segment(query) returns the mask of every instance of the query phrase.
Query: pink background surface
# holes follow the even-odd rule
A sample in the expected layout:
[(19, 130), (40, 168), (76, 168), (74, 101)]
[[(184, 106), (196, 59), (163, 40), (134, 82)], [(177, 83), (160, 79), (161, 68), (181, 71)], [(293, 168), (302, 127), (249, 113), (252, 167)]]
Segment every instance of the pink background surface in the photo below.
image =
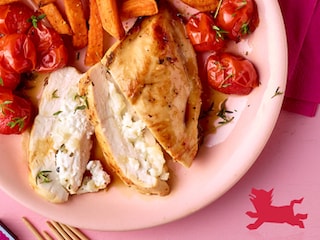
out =
[[(106, 239), (185, 239), (212, 239), (217, 236), (226, 240), (236, 240), (240, 239), (251, 240), (311, 240), (320, 239), (320, 209), (318, 195), (320, 187), (319, 167), (320, 143), (320, 112), (312, 118), (288, 112), (282, 111), (273, 133), (265, 148), (253, 166), (241, 180), (229, 191), (219, 199), (201, 210), (189, 216), (174, 222), (152, 228), (134, 231), (122, 232), (101, 232), (82, 229), (84, 233), (91, 239), (101, 240)], [(246, 215), (246, 211), (255, 211), (249, 197), (252, 188), (268, 190), (273, 189), (273, 206), (289, 206), (290, 200), (304, 198), (303, 202), (294, 206), (294, 213), (308, 213), (308, 218), (303, 220), (305, 228), (301, 228), (284, 223), (265, 223), (255, 230), (249, 230), (246, 226), (256, 220)], [(31, 211), (13, 200), (1, 190), (0, 193), (0, 218), (21, 240), (34, 239), (20, 218), (26, 215), (40, 230), (50, 230), (46, 224), (46, 218)]]

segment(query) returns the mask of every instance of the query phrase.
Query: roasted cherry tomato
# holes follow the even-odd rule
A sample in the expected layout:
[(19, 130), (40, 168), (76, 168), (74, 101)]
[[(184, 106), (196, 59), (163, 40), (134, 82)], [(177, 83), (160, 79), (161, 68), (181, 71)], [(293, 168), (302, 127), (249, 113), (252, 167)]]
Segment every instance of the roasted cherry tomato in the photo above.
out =
[(208, 82), (214, 89), (227, 94), (231, 94), (246, 95), (250, 93), (253, 89), (259, 85), (258, 75), (256, 70), (253, 64), (248, 60), (242, 57), (233, 55), (229, 53), (223, 53), (219, 55), (212, 55), (208, 57), (207, 64), (207, 76)]
[(5, 89), (0, 91), (0, 134), (19, 134), (26, 130), (29, 126), (31, 122), (32, 116), (32, 105), (30, 101), (21, 97), (15, 95), (9, 90)]
[(24, 4), (20, 2), (16, 2), (9, 4), (0, 6), (0, 33), (4, 34), (21, 33), (26, 33), (31, 26), (32, 23), (31, 23), (30, 19), (34, 12), (29, 7)]
[(39, 21), (35, 27), (31, 27), (27, 35), (32, 39), (32, 41), (37, 47), (37, 56), (38, 60), (36, 68), (36, 71), (43, 72), (51, 72), (66, 65), (68, 60), (68, 53), (63, 41), (61, 37), (53, 28), (47, 27)]
[(221, 5), (218, 11), (217, 18), (218, 26), (228, 32), (228, 37), (233, 40), (237, 42), (241, 40), (241, 39), (254, 31), (257, 27), (259, 23), (259, 18), (258, 13), (257, 6), (254, 0), (223, 0)]
[(225, 45), (224, 37), (225, 31), (216, 25), (215, 21), (212, 16), (206, 13), (200, 12), (190, 17), (186, 25), (187, 34), (193, 46), (196, 51), (217, 51), (223, 48)]
[(0, 91), (4, 88), (10, 89), (13, 90), (17, 87), (20, 82), (20, 74), (17, 73), (13, 71), (10, 71), (4, 68), (0, 65)]
[(35, 69), (37, 59), (35, 46), (30, 38), (26, 34), (22, 34), (14, 33), (16, 34), (11, 34), (3, 36), (0, 40), (0, 65), (7, 70), (11, 70), (17, 73), (21, 73), (31, 71)]

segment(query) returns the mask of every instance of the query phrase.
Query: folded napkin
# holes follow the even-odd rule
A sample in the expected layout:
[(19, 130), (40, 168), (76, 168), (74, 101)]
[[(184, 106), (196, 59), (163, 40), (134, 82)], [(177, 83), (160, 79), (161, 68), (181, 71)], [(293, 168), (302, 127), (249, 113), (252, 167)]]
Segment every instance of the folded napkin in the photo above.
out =
[(287, 35), (288, 45), (288, 76), (287, 87), (284, 100), (283, 109), (308, 116), (315, 116), (318, 105), (320, 102), (320, 21), (320, 0), (279, 0), (280, 7), (282, 11)]

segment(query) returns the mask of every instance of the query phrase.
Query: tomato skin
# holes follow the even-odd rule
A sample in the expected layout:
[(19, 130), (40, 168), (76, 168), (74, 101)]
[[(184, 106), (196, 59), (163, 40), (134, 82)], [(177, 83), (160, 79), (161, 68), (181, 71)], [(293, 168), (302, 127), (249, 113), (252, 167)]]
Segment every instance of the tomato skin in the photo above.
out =
[(3, 68), (14, 71), (14, 72), (19, 73), (28, 72), (34, 70), (36, 65), (37, 60), (36, 55), (36, 50), (34, 45), (30, 38), (26, 34), (22, 34), (14, 33), (16, 34), (11, 34), (3, 36), (0, 40), (0, 64)]
[(228, 38), (238, 42), (243, 38), (249, 34), (255, 31), (255, 30), (259, 24), (259, 18), (258, 13), (257, 6), (254, 0), (223, 0), (217, 16), (217, 21), (219, 26), (223, 29), (228, 32)]
[(20, 74), (17, 73), (13, 71), (10, 71), (4, 68), (0, 65), (0, 91), (4, 88), (13, 90), (17, 87), (20, 82)]
[(224, 38), (223, 36), (224, 32), (219, 29), (214, 20), (208, 13), (200, 12), (190, 17), (186, 25), (187, 34), (195, 50), (200, 52), (209, 51), (218, 51), (224, 48), (225, 44)]
[(37, 47), (37, 56), (38, 60), (36, 68), (36, 71), (41, 72), (51, 72), (55, 70), (63, 67), (67, 64), (68, 60), (68, 52), (61, 37), (53, 28), (47, 27), (40, 22), (38, 22), (36, 27), (31, 27), (28, 33), (28, 35), (32, 41)]
[(0, 33), (4, 34), (21, 33), (26, 33), (31, 26), (32, 24), (29, 20), (33, 14), (34, 12), (29, 7), (24, 4), (20, 2), (16, 2), (9, 4), (0, 6)]
[(259, 85), (258, 74), (253, 64), (248, 60), (242, 57), (230, 54), (231, 53), (223, 53), (219, 55), (212, 55), (208, 57), (207, 62), (207, 79), (210, 86), (214, 89), (221, 92), (226, 94), (247, 95), (256, 87)]
[(11, 90), (4, 89), (6, 90), (1, 90), (0, 95), (0, 134), (7, 134), (5, 135), (14, 134), (20, 134), (24, 131), (30, 126), (32, 118), (33, 112), (33, 108), (31, 102), (21, 97), (14, 95)]

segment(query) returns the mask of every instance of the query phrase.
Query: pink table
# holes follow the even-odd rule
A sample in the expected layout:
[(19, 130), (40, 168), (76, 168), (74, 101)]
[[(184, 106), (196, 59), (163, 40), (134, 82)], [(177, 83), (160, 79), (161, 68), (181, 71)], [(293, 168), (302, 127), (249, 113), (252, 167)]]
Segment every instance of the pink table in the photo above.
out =
[[(313, 240), (320, 239), (320, 208), (319, 204), (320, 178), (320, 167), (319, 163), (320, 149), (320, 112), (313, 118), (282, 111), (275, 129), (264, 150), (254, 165), (249, 171), (230, 191), (207, 207), (183, 219), (160, 226), (144, 230), (124, 232), (101, 232), (82, 229), (84, 233), (91, 239), (99, 240), (106, 239), (128, 239), (132, 240), (139, 239), (175, 239), (192, 240), (197, 238), (204, 239), (222, 238), (226, 240), (283, 240), (287, 239), (294, 240)], [(45, 223), (47, 219), (29, 210), (8, 197), (4, 192), (0, 190), (0, 218), (21, 240), (31, 240), (32, 236), (21, 220), (21, 216), (27, 216), (40, 230), (50, 230)], [(256, 212), (249, 195), (253, 188), (268, 191), (273, 190), (273, 197), (272, 208), (264, 205), (258, 213), (262, 225), (256, 225), (254, 230), (249, 230), (246, 226), (253, 223), (258, 219), (246, 215), (247, 211)], [(304, 198), (302, 202), (294, 201)], [(262, 210), (267, 210), (268, 216)], [(291, 220), (291, 224), (285, 222)], [(300, 225), (291, 225), (295, 223)]]

